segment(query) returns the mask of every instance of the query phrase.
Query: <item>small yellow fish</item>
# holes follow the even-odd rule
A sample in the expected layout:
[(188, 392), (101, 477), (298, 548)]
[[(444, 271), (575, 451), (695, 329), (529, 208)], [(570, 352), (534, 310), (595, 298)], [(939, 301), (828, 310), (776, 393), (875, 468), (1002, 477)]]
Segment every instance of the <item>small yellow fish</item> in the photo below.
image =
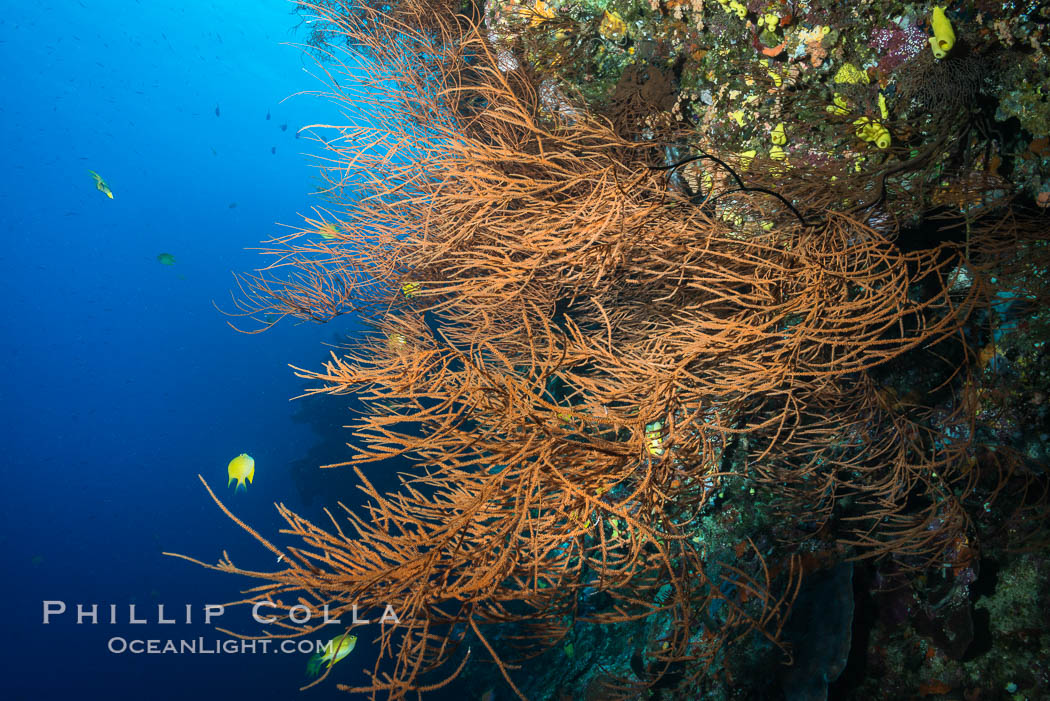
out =
[(355, 647), (357, 636), (344, 634), (330, 640), (325, 646), (323, 655), (319, 653), (312, 656), (308, 662), (307, 673), (309, 677), (315, 677), (320, 674), (322, 666), (326, 664), (328, 668), (347, 656)]
[(108, 198), (113, 199), (114, 196), (111, 190), (105, 181), (95, 172), (91, 170), (87, 170), (96, 183), (96, 189), (104, 193)]
[(249, 483), (253, 482), (255, 463), (254, 459), (246, 453), (242, 453), (230, 461), (228, 465), (228, 473), (229, 477), (228, 486), (236, 480), (237, 484), (234, 491), (242, 488), (246, 490), (245, 479)]
[(981, 368), (986, 368), (991, 364), (994, 370), (998, 364), (995, 362), (999, 353), (995, 343), (993, 342), (986, 345), (978, 354), (978, 363)]
[(317, 229), (323, 239), (328, 240), (336, 239), (339, 234), (339, 230), (335, 225), (326, 222), (320, 225)]

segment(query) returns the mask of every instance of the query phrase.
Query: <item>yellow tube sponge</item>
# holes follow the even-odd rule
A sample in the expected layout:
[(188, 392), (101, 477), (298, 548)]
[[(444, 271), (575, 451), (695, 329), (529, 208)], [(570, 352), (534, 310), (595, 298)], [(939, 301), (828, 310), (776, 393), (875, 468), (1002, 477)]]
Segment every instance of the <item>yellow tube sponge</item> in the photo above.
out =
[(873, 143), (880, 149), (885, 149), (889, 147), (891, 143), (891, 137), (887, 128), (880, 124), (877, 129)]
[(837, 115), (847, 115), (849, 112), (847, 99), (842, 94), (838, 93), (834, 93), (833, 100), (831, 105), (826, 106), (825, 110)]
[(770, 139), (774, 145), (781, 146), (785, 145), (787, 141), (784, 125), (782, 122), (777, 124), (771, 132)]
[(936, 59), (943, 59), (953, 47), (955, 42), (955, 35), (951, 24), (945, 13), (945, 8), (941, 7), (935, 7), (932, 13), (931, 23), (933, 28), (934, 36), (929, 38), (929, 42), (934, 55)]
[(623, 38), (627, 31), (627, 26), (621, 16), (616, 12), (611, 12), (606, 11), (599, 27), (599, 34), (605, 39), (612, 41), (617, 41)]
[(865, 117), (861, 117), (853, 122), (856, 127), (856, 135), (863, 140), (869, 142), (874, 143), (878, 148), (883, 149), (888, 148), (892, 141), (889, 131), (883, 124)]

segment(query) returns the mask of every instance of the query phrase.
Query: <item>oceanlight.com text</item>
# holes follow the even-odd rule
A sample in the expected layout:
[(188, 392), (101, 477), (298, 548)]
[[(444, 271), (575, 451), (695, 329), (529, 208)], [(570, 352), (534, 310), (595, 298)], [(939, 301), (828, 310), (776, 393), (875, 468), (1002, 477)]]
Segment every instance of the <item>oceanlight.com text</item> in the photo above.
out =
[(108, 640), (107, 649), (114, 654), (224, 654), (228, 655), (243, 654), (323, 654), (331, 650), (332, 642), (328, 641), (302, 639), (298, 640), (263, 640), (219, 639), (199, 637), (195, 639), (129, 639), (117, 636)]

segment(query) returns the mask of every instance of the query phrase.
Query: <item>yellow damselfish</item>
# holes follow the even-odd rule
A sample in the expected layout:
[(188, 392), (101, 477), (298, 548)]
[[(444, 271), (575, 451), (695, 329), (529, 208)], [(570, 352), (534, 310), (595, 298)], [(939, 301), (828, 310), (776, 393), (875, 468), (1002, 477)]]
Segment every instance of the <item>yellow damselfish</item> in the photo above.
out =
[(308, 660), (307, 673), (308, 677), (315, 677), (320, 674), (322, 666), (327, 665), (328, 668), (348, 655), (355, 647), (357, 636), (344, 634), (331, 639), (324, 647), (324, 654), (317, 653)]
[(238, 485), (234, 489), (246, 489), (245, 479), (249, 483), (253, 482), (255, 463), (254, 459), (246, 453), (242, 453), (230, 461), (228, 465), (228, 473), (229, 477), (228, 486), (236, 480)]

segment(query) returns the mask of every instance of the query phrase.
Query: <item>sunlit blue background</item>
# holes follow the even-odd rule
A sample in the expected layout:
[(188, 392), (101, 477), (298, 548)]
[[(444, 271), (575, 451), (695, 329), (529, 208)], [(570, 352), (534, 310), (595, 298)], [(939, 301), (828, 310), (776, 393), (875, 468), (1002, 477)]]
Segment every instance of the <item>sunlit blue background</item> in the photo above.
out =
[[(94, 698), (184, 698), (290, 699), (304, 680), (305, 656), (113, 655), (106, 650), (110, 637), (178, 639), (217, 635), (201, 626), (155, 624), (157, 603), (177, 609), (227, 601), (255, 582), (211, 572), (160, 554), (167, 549), (215, 562), (226, 548), (239, 566), (276, 569), (274, 559), (219, 512), (196, 477), (202, 474), (239, 516), (270, 535), (280, 526), (272, 502), (279, 501), (313, 518), (327, 499), (304, 500), (301, 493), (332, 494), (347, 478), (312, 466), (339, 457), (350, 417), (345, 401), (288, 401), (304, 387), (286, 365), (316, 366), (349, 324), (281, 326), (261, 335), (243, 335), (233, 331), (211, 302), (228, 308), (231, 271), (258, 268), (261, 259), (249, 249), (319, 204), (310, 153), (317, 153), (316, 143), (294, 136), (303, 125), (334, 118), (334, 108), (316, 97), (289, 95), (324, 87), (307, 72), (314, 63), (289, 42), (306, 41), (292, 3), (281, 0), (228, 0), (209, 2), (71, 0), (6, 4), (0, 19), (0, 121), (3, 185), (0, 189), (0, 296), (3, 300), (3, 584), (3, 698)], [(114, 603), (124, 622), (131, 602), (151, 621), (147, 626), (73, 625), (71, 613), (49, 626), (42, 625), (42, 600), (100, 605), (103, 620)], [(226, 463), (242, 451), (256, 458), (255, 485), (235, 495), (226, 485)], [(336, 696), (335, 682), (363, 683), (359, 664), (343, 663), (324, 684), (301, 698)], [(103, 176), (116, 196), (111, 200), (95, 189), (88, 168)], [(157, 263), (161, 252), (176, 256), (173, 267)], [(358, 662), (368, 658), (368, 642), (361, 639)]]

